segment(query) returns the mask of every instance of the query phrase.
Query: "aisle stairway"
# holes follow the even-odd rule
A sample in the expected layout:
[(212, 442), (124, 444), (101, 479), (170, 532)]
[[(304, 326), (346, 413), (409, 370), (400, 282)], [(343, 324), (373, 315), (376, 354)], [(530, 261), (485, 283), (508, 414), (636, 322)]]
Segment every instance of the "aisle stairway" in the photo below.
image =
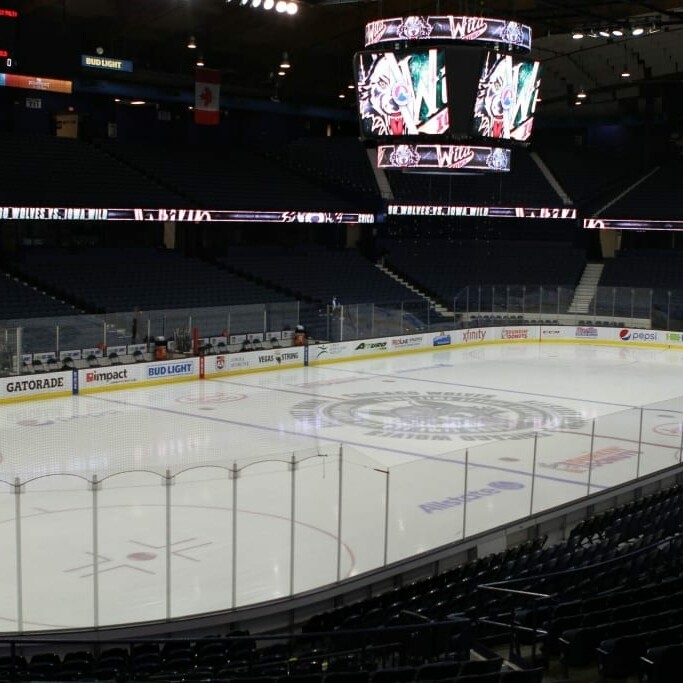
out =
[(590, 305), (596, 294), (598, 283), (600, 279), (604, 265), (599, 263), (588, 263), (585, 268), (578, 286), (575, 291), (573, 299), (568, 309), (568, 313), (584, 314), (589, 312)]
[(398, 275), (381, 262), (376, 264), (377, 268), (389, 277), (398, 282), (408, 289), (415, 293), (420, 298), (426, 300), (429, 304), (431, 309), (435, 311), (438, 315), (444, 318), (455, 318), (454, 312), (439, 304), (432, 298), (423, 292), (402, 277)]

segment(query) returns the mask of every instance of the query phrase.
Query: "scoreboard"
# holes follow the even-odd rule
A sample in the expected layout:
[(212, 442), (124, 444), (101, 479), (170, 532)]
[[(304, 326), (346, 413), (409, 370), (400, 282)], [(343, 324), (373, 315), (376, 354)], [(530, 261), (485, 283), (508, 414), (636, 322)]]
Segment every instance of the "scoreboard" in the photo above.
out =
[(378, 146), (378, 166), (384, 168), (460, 170), (500, 172), (509, 170), (510, 148), (530, 141), (540, 86), (540, 63), (523, 57), (531, 46), (531, 29), (510, 20), (448, 16), (420, 16), (375, 20), (366, 26), (365, 49), (354, 55), (353, 67), (357, 96), (361, 138), (370, 146)]
[(5, 71), (12, 70), (16, 67), (17, 59), (18, 26), (19, 22), (19, 11), (15, 9), (12, 3), (7, 3), (0, 0), (0, 71)]

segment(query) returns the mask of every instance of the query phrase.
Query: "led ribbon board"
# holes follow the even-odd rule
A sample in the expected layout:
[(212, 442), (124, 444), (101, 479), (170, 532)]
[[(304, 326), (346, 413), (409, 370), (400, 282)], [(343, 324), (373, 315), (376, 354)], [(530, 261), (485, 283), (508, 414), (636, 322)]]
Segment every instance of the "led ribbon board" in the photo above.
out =
[(0, 206), (0, 220), (93, 221), (128, 221), (177, 222), (248, 222), (273, 223), (375, 223), (375, 216), (371, 213), (341, 212), (282, 211), (256, 211), (210, 210), (163, 208), (156, 209), (134, 208), (43, 207), (28, 206)]
[(590, 229), (627, 230), (648, 230), (671, 231), (683, 231), (683, 220), (659, 220), (637, 219), (615, 219), (587, 218), (583, 220), (583, 229)]
[(410, 169), (415, 170), (426, 169), (501, 172), (509, 172), (511, 151), (507, 149), (483, 146), (436, 144), (406, 144), (402, 145), (378, 145), (377, 167), (387, 169)]
[(380, 19), (367, 23), (365, 29), (365, 47), (386, 43), (394, 43), (404, 41), (464, 41), (505, 46), (507, 50), (530, 51), (532, 36), (531, 27), (517, 22), (493, 18), (446, 15), (434, 16), (414, 16)]
[(509, 218), (556, 219), (562, 219), (569, 220), (577, 218), (577, 210), (573, 208), (537, 207), (468, 206), (460, 205), (426, 205), (404, 204), (389, 204), (387, 208), (387, 216), (423, 216), (446, 217), (476, 217)]

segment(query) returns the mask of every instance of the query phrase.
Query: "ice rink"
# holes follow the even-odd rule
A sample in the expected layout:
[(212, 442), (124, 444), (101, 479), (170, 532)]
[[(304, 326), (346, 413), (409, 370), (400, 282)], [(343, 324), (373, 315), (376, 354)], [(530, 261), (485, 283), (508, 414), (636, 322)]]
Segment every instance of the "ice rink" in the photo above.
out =
[(7, 632), (83, 627), (159, 619), (216, 611), (277, 598), (330, 583), (556, 505), (678, 463), (681, 459), (683, 398), (683, 352), (580, 344), (509, 344), (417, 353), (383, 359), (342, 363), (6, 405), (0, 411), (0, 630)]

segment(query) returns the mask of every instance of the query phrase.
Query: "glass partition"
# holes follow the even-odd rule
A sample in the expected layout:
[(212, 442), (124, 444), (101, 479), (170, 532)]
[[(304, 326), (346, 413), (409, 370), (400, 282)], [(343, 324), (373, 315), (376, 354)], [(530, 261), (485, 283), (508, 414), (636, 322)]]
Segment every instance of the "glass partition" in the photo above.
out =
[[(222, 307), (120, 312), (97, 315), (83, 315), (8, 320), (0, 330), (0, 372), (6, 374), (21, 372), (21, 354), (55, 353), (59, 359), (61, 352), (100, 349), (149, 342), (160, 336), (170, 339), (191, 339), (193, 330), (197, 329), (201, 339), (229, 335), (254, 334), (262, 337), (303, 324), (313, 339), (336, 341), (387, 336), (471, 325), (490, 325), (532, 323), (583, 325), (643, 326), (671, 330), (683, 330), (683, 292), (632, 288), (598, 287), (579, 303), (574, 303), (576, 289), (565, 286), (500, 284), (496, 285), (474, 285), (457, 289), (448, 300), (431, 300), (425, 297), (393, 302), (347, 303), (336, 305), (287, 301)], [(135, 337), (133, 331), (133, 318), (137, 318)]]
[(99, 626), (174, 618), (241, 607), (305, 592), (453, 543), (459, 540), (679, 464), (683, 450), (683, 398), (677, 397), (654, 404), (630, 408), (585, 420), (544, 424), (529, 422), (529, 431), (515, 431), (515, 436), (430, 455), (395, 454), (402, 461), (389, 465), (359, 447), (331, 446), (263, 457), (247, 456), (219, 464), (213, 451), (204, 456), (204, 464), (181, 470), (111, 470), (93, 440), (92, 470), (75, 476), (55, 460), (47, 474), (30, 479), (0, 481), (0, 544), (0, 598), (3, 604), (0, 631), (15, 632)]

